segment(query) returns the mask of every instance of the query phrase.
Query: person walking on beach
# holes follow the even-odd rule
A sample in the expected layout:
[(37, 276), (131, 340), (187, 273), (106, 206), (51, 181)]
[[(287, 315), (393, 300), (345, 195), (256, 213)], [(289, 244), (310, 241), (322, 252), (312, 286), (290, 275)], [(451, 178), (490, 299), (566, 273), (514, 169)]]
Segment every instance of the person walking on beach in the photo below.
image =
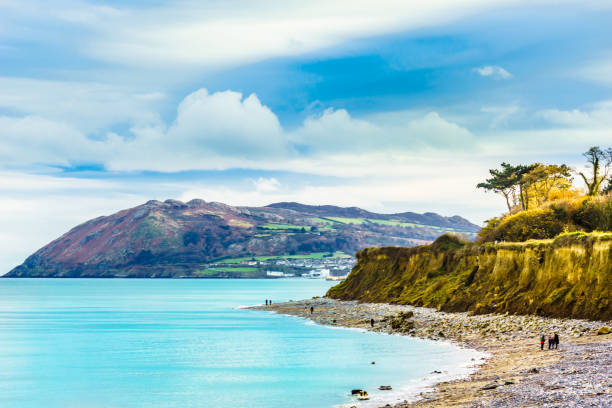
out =
[(268, 306), (268, 301), (267, 298), (265, 301), (265, 305)]
[(374, 320), (372, 317), (370, 320), (371, 327), (374, 327)]
[(555, 333), (553, 338), (554, 346), (555, 349), (558, 349), (559, 342), (559, 338), (558, 333)]
[(314, 310), (314, 308), (312, 305), (310, 308), (310, 314), (313, 314)]
[(553, 348), (554, 346), (554, 341), (553, 336), (549, 336), (548, 339), (548, 348), (549, 350)]
[(545, 335), (541, 335), (540, 342), (541, 346), (541, 350), (545, 349), (544, 348), (544, 346), (546, 339)]

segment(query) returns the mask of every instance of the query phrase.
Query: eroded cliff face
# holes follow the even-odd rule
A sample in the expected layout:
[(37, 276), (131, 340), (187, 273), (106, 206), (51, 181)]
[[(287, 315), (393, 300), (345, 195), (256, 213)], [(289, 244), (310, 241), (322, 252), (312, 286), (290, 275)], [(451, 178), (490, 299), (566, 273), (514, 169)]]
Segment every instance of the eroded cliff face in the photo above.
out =
[(472, 311), (476, 313), (490, 313), (535, 314), (549, 316), (612, 320), (612, 233), (576, 233), (563, 235), (553, 240), (536, 240), (523, 243), (475, 244), (462, 244), (447, 237), (443, 237), (431, 245), (410, 248), (390, 247), (365, 249), (357, 253), (358, 263), (345, 281), (330, 289), (326, 296), (337, 299), (395, 303), (438, 308), (444, 311)]

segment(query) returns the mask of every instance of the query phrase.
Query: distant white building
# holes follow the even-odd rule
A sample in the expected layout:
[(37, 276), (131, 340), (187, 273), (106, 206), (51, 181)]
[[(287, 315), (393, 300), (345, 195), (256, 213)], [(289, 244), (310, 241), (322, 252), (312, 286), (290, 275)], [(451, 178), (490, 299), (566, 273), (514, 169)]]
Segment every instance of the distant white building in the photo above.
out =
[(267, 271), (266, 274), (267, 276), (272, 277), (283, 277), (286, 275), (282, 272), (278, 271)]
[(286, 273), (279, 271), (267, 271), (266, 273), (268, 277), (282, 278), (293, 277), (296, 275), (292, 273)]
[(302, 276), (309, 278), (314, 279), (326, 279), (330, 274), (330, 270), (326, 268), (318, 268), (320, 269), (313, 270), (308, 273), (308, 274)]

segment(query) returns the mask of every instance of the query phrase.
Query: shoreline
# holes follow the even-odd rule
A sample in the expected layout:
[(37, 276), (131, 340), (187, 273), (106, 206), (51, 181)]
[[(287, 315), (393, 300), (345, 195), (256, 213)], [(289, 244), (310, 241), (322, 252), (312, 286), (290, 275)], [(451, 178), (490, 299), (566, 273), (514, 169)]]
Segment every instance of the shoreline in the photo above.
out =
[[(437, 381), (424, 392), (407, 396), (405, 402), (390, 401), (386, 406), (395, 408), (440, 407), (529, 407), (537, 406), (590, 407), (612, 407), (612, 335), (595, 335), (601, 326), (610, 326), (612, 322), (607, 322), (510, 315), (471, 315), (467, 312), (459, 313), (438, 312), (434, 309), (402, 305), (359, 303), (355, 301), (341, 301), (325, 298), (314, 298), (308, 300), (292, 301), (270, 305), (253, 306), (248, 308), (305, 318), (319, 324), (335, 327), (355, 328), (382, 333), (397, 334), (436, 341), (448, 341), (459, 347), (472, 349), (486, 354), (487, 358), (480, 362), (475, 362), (473, 372), (459, 379)], [(551, 335), (558, 332), (561, 339), (558, 350), (540, 350), (539, 339), (540, 334)], [(375, 319), (373, 328), (370, 319)], [(310, 313), (311, 305), (315, 310)]]

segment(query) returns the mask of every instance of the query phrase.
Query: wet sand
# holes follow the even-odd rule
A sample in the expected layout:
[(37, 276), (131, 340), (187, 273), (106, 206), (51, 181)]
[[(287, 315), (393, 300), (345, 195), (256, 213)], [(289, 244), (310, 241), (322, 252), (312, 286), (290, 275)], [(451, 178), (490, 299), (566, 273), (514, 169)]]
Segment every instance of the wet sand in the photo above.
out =
[[(307, 299), (252, 308), (307, 318), (321, 324), (343, 327), (361, 328), (378, 332), (394, 333), (434, 340), (448, 340), (459, 345), (488, 353), (490, 357), (468, 378), (438, 383), (432, 391), (420, 394), (417, 402), (391, 403), (385, 406), (397, 408), (422, 407), (612, 407), (612, 335), (596, 335), (597, 330), (603, 326), (611, 326), (612, 322), (597, 322), (573, 319), (559, 319), (534, 316), (492, 315), (471, 315), (467, 313), (444, 313), (432, 309), (398, 305), (374, 304), (340, 301), (324, 298)], [(540, 350), (539, 338), (542, 334), (549, 335), (559, 333), (560, 343), (558, 350)], [(309, 307), (315, 308), (312, 315)]]

